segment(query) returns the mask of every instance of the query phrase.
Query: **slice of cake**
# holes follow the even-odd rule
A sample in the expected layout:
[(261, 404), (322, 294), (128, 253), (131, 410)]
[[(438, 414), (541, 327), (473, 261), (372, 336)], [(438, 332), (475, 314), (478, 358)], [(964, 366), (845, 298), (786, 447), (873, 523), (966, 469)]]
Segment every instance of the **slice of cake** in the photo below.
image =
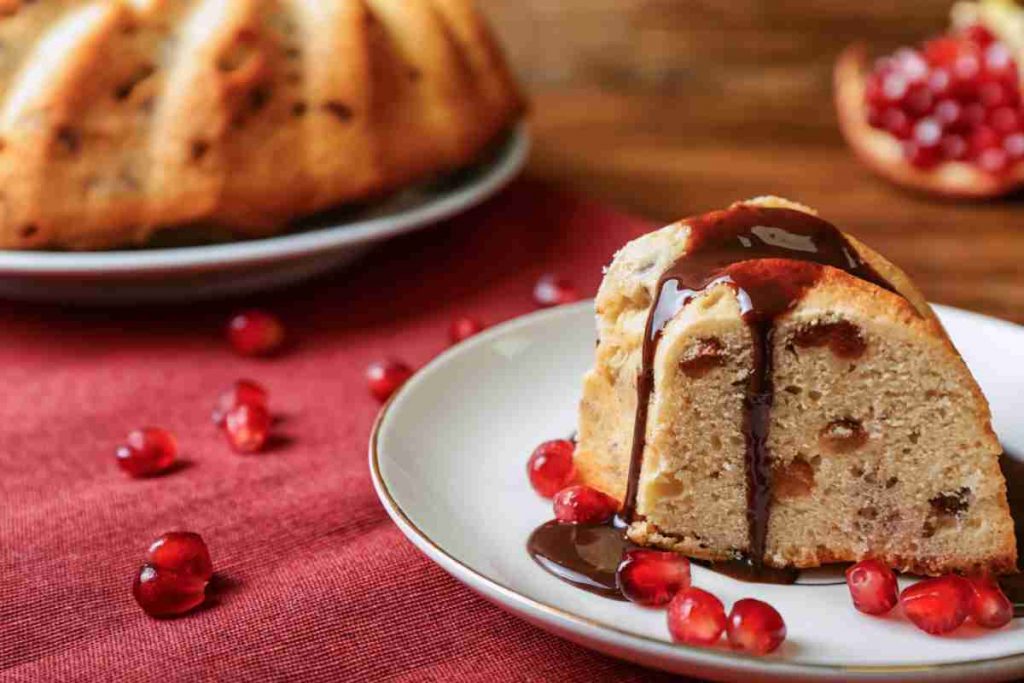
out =
[(998, 459), (1001, 448), (991, 428), (989, 408), (979, 388), (922, 295), (898, 268), (800, 205), (774, 198), (761, 198), (665, 227), (625, 245), (608, 269), (597, 298), (598, 343), (594, 368), (585, 377), (575, 460), (582, 481), (620, 499), (632, 541), (714, 561), (745, 559), (755, 567), (803, 567), (875, 557), (901, 570), (925, 574), (1015, 571), (1016, 543)]

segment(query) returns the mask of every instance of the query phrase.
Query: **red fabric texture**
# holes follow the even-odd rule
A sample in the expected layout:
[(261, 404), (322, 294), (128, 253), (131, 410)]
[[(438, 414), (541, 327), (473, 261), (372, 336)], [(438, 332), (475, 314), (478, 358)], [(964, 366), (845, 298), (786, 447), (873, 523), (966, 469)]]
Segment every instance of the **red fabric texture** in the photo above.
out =
[[(0, 304), (0, 603), (0, 679), (7, 681), (78, 680), (468, 680), (651, 681), (663, 675), (592, 653), (519, 621), (469, 591), (423, 557), (390, 522), (372, 490), (366, 458), (368, 435), (379, 406), (368, 394), (362, 372), (370, 362), (390, 355), (421, 365), (447, 346), (448, 323), (457, 315), (469, 314), (492, 324), (533, 310), (531, 286), (544, 271), (565, 275), (591, 296), (613, 251), (649, 225), (535, 183), (519, 182), (496, 199), (456, 220), (390, 243), (346, 271), (282, 292), (211, 305), (103, 310)], [(161, 621), (147, 617), (132, 599), (130, 587), (148, 543), (167, 530), (200, 532), (210, 548), (217, 574), (207, 606), (183, 618)], [(253, 377), (269, 388), (271, 408), (281, 418), (270, 450), (250, 457), (233, 454), (208, 417), (219, 393), (240, 377)], [(177, 434), (186, 464), (168, 475), (148, 480), (131, 480), (116, 467), (112, 451), (130, 428), (159, 425)], [(235, 357), (222, 336), (228, 314), (250, 304), (279, 313), (293, 342), (281, 357), (263, 361)]]

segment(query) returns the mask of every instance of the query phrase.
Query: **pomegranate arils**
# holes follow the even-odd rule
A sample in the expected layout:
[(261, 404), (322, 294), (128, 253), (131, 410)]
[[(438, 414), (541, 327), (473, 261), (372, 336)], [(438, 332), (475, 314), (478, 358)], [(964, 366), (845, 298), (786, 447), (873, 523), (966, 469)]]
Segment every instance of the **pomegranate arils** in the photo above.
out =
[(1003, 148), (991, 148), (982, 151), (977, 157), (976, 162), (978, 166), (989, 173), (996, 174), (1003, 172), (1010, 166), (1010, 160), (1009, 156)]
[(933, 95), (927, 85), (920, 84), (911, 87), (906, 95), (904, 99), (904, 107), (910, 114), (921, 116), (925, 115), (932, 110), (933, 102)]
[(216, 425), (223, 426), (226, 414), (235, 407), (242, 404), (259, 405), (267, 408), (268, 394), (264, 387), (253, 380), (241, 379), (236, 381), (232, 389), (224, 393), (220, 397), (211, 417)]
[(861, 612), (872, 615), (880, 615), (888, 612), (898, 603), (898, 587), (896, 577), (891, 568), (876, 560), (869, 559), (857, 563), (846, 570), (846, 580), (855, 608)]
[(971, 608), (973, 597), (973, 591), (967, 579), (954, 575), (949, 575), (938, 578), (927, 579), (908, 587), (900, 594), (899, 599), (905, 615), (919, 628), (933, 635), (945, 634), (957, 628), (966, 620)]
[(137, 602), (148, 615), (155, 617), (169, 617), (183, 614), (199, 606), (204, 601), (207, 580), (193, 575), (159, 568), (147, 563), (139, 571), (133, 583), (133, 594)]
[(973, 594), (970, 609), (970, 616), (976, 624), (985, 628), (999, 628), (1007, 624), (1013, 617), (1013, 605), (1001, 589), (996, 581), (989, 577), (968, 578)]
[(237, 453), (254, 453), (262, 449), (268, 437), (271, 424), (271, 416), (264, 406), (257, 404), (240, 404), (229, 410), (225, 416), (224, 427), (224, 432), (230, 445)]
[(202, 538), (195, 532), (166, 532), (149, 546), (146, 557), (148, 564), (160, 570), (167, 570), (192, 576), (208, 582), (214, 572), (208, 548)]
[(942, 139), (941, 147), (944, 158), (951, 160), (961, 160), (966, 157), (968, 150), (968, 143), (961, 135), (948, 135)]
[(247, 356), (268, 356), (279, 350), (284, 340), (284, 327), (277, 317), (267, 312), (258, 310), (249, 310), (233, 316), (229, 322), (227, 331), (230, 342), (237, 353)]
[(962, 123), (963, 113), (963, 109), (957, 101), (950, 99), (945, 99), (937, 103), (934, 111), (934, 115), (940, 126), (948, 128), (953, 128)]
[(1003, 142), (1003, 147), (1011, 159), (1018, 160), (1024, 157), (1024, 133), (1015, 133), (1006, 137)]
[(937, 164), (941, 161), (940, 152), (937, 148), (923, 146), (914, 141), (908, 141), (903, 144), (904, 154), (910, 163), (918, 167), (923, 168), (931, 167)]
[(767, 654), (778, 648), (785, 639), (787, 633), (785, 624), (781, 616), (771, 605), (755, 599), (747, 598), (736, 602), (728, 616), (726, 629), (728, 640), (733, 648), (756, 654)]
[(933, 95), (937, 98), (946, 96), (949, 92), (951, 81), (951, 77), (948, 71), (943, 68), (935, 68), (927, 77), (928, 86)]
[(1020, 117), (1018, 111), (1011, 107), (1001, 107), (991, 112), (989, 118), (989, 122), (993, 129), (998, 133), (1006, 135), (1020, 131), (1021, 127)]
[(691, 579), (689, 560), (675, 552), (640, 549), (628, 550), (617, 570), (616, 579), (620, 592), (628, 599), (636, 603), (649, 606), (659, 606), (667, 604), (679, 591), (689, 587)]
[(894, 136), (901, 139), (905, 139), (911, 136), (912, 131), (912, 127), (910, 119), (903, 111), (894, 108), (890, 108), (883, 111), (882, 116), (883, 127)]
[(154, 427), (148, 427), (130, 432), (125, 443), (117, 448), (115, 453), (118, 464), (122, 469), (133, 477), (147, 477), (165, 472), (172, 467), (177, 457), (178, 449), (175, 437), (166, 430)]
[(972, 42), (982, 46), (988, 45), (996, 40), (995, 35), (987, 28), (981, 25), (975, 24), (964, 29), (963, 33), (966, 38)]
[(549, 307), (571, 303), (579, 300), (579, 294), (573, 285), (566, 279), (551, 274), (547, 274), (539, 278), (535, 285), (533, 292), (533, 297), (536, 304), (542, 307)]
[(920, 51), (904, 47), (889, 57), (876, 61), (875, 71), (864, 81), (868, 124), (901, 140), (904, 157), (914, 166), (927, 169), (946, 161), (966, 161), (993, 175), (1005, 173), (1013, 163), (1024, 156), (1024, 140), (1010, 137), (1024, 132), (1024, 122), (1017, 68), (1011, 50), (983, 27), (975, 26), (955, 35), (945, 36), (926, 42)]
[(927, 41), (924, 45), (923, 52), (925, 60), (930, 64), (936, 66), (951, 66), (961, 54), (962, 48), (962, 42), (950, 37), (941, 37)]
[(969, 130), (984, 124), (987, 118), (987, 112), (984, 106), (975, 102), (963, 106), (962, 121), (964, 130)]
[(984, 56), (984, 63), (989, 77), (1004, 81), (1012, 81), (1016, 76), (1016, 68), (1012, 54), (1008, 47), (1002, 43), (995, 43), (990, 45), (985, 49)]
[(690, 587), (677, 593), (669, 603), (667, 615), (669, 632), (674, 642), (702, 646), (712, 645), (718, 641), (726, 627), (727, 620), (723, 605), (717, 597), (698, 588)]
[(568, 485), (575, 476), (575, 470), (573, 458), (575, 447), (572, 441), (566, 440), (552, 440), (540, 444), (532, 453), (527, 464), (527, 471), (530, 482), (534, 489), (541, 495), (545, 497), (553, 496)]
[(452, 321), (449, 331), (449, 335), (451, 342), (457, 344), (481, 332), (485, 327), (481, 322), (473, 318), (467, 317), (459, 317)]
[(593, 488), (582, 485), (574, 485), (561, 490), (554, 496), (553, 501), (554, 514), (557, 521), (564, 523), (579, 524), (600, 524), (612, 518), (619, 507), (617, 500)]
[(368, 387), (372, 395), (379, 401), (384, 402), (413, 375), (413, 370), (403, 362), (395, 360), (387, 360), (373, 363), (367, 369), (365, 374)]

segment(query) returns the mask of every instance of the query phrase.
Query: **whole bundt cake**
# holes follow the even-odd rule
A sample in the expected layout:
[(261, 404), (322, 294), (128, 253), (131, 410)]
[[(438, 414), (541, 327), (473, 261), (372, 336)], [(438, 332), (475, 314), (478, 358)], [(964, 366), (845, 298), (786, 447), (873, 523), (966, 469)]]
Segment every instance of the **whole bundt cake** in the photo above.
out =
[(102, 248), (141, 243), (158, 227), (189, 224), (220, 225), (240, 236), (266, 235), (282, 230), (291, 219), (345, 203), (371, 198), (433, 174), (469, 164), (522, 114), (522, 103), (502, 57), (471, 0), (0, 0), (0, 248)]
[(632, 241), (615, 256), (597, 296), (598, 344), (595, 365), (585, 377), (575, 461), (582, 481), (622, 500), (631, 540), (712, 561), (745, 559), (756, 566), (801, 568), (874, 557), (902, 570), (930, 574), (958, 571), (1013, 572), (1016, 561), (1015, 537), (986, 400), (927, 303), (901, 270), (802, 206), (765, 197), (678, 223)]

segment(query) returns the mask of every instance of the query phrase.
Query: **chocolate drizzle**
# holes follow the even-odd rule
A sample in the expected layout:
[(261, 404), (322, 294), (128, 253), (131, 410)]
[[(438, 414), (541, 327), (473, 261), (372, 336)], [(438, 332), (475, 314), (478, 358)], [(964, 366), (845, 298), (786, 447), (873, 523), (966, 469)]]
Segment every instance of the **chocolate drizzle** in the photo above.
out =
[(634, 546), (625, 536), (625, 523), (616, 517), (611, 523), (595, 525), (580, 525), (566, 524), (552, 520), (535, 529), (527, 543), (527, 549), (532, 558), (546, 570), (570, 584), (596, 594), (616, 600), (625, 600), (617, 585), (616, 571), (626, 551)]
[(837, 228), (813, 215), (789, 209), (736, 205), (731, 208), (686, 221), (690, 228), (686, 253), (662, 274), (656, 288), (657, 296), (648, 317), (642, 349), (642, 365), (637, 381), (637, 403), (631, 457), (623, 515), (628, 522), (636, 521), (637, 494), (645, 445), (648, 409), (653, 389), (653, 368), (659, 340), (665, 327), (688, 303), (717, 286), (729, 286), (736, 292), (744, 321), (748, 324), (753, 338), (753, 366), (743, 402), (749, 543), (744, 559), (751, 569), (746, 578), (780, 581), (780, 577), (769, 576), (763, 562), (771, 496), (771, 457), (768, 440), (773, 397), (773, 338), (776, 318), (793, 307), (806, 291), (818, 281), (827, 265), (895, 293), (895, 288), (860, 257)]

